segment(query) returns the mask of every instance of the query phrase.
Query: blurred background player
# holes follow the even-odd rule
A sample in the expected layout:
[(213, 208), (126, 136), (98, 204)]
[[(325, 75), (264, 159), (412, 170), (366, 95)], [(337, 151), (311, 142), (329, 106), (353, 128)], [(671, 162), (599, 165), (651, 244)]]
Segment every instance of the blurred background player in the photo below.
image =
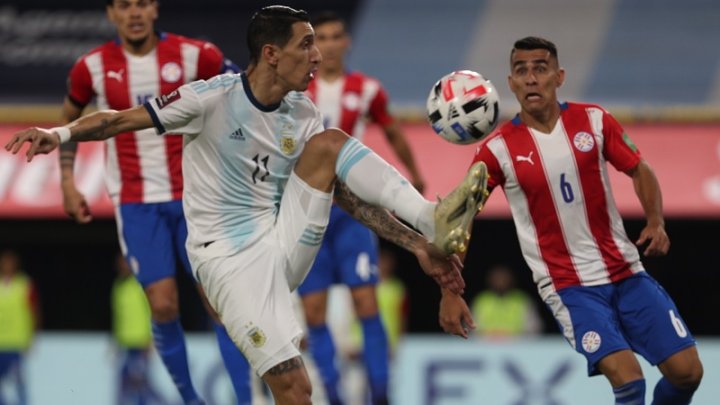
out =
[[(187, 230), (182, 208), (181, 136), (158, 136), (151, 130), (124, 133), (106, 142), (106, 185), (116, 208), (116, 220), (121, 248), (133, 272), (144, 289), (150, 304), (155, 345), (185, 403), (199, 402), (200, 398), (191, 381), (183, 333), (179, 318), (178, 292), (175, 277), (178, 258), (184, 270), (191, 272), (185, 247)], [(118, 38), (98, 47), (78, 59), (70, 72), (68, 93), (63, 106), (63, 122), (69, 122), (79, 117), (94, 97), (99, 108), (120, 110), (143, 104), (151, 98), (170, 93), (183, 84), (198, 79), (208, 79), (232, 67), (217, 47), (211, 43), (153, 30), (158, 14), (158, 3), (154, 0), (106, 0), (107, 17), (117, 28)], [(206, 305), (214, 321), (221, 353), (239, 401), (245, 403), (250, 401), (249, 365), (229, 337), (214, 312)], [(60, 154), (62, 188), (66, 213), (80, 223), (88, 223), (92, 218), (84, 196), (76, 188), (73, 175), (76, 144), (64, 144)], [(198, 288), (204, 302), (204, 293)]]
[(118, 404), (125, 405), (159, 402), (149, 378), (149, 356), (152, 344), (151, 315), (150, 308), (141, 285), (137, 281), (133, 275), (123, 255), (119, 253), (115, 262), (116, 277), (113, 284), (111, 294), (112, 322), (112, 329), (114, 340), (118, 348), (118, 355), (122, 362), (119, 370), (118, 387)]
[(497, 265), (487, 271), (487, 288), (479, 293), (473, 300), (471, 307), (477, 329), (476, 332), (482, 337), (494, 339), (500, 339), (539, 334), (542, 325), (532, 300), (526, 292), (516, 287), (516, 277), (512, 269), (504, 265)]
[[(7, 378), (14, 381), (11, 386), (15, 388), (16, 401), (21, 405), (25, 405), (27, 402), (26, 385), (23, 377), (22, 362), (24, 354), (31, 345), (34, 333), (40, 324), (38, 296), (31, 280), (20, 270), (20, 257), (12, 250), (2, 250), (0, 254), (0, 383)], [(0, 391), (0, 404), (8, 403), (2, 396), (2, 391)]]
[[(509, 86), (521, 107), (520, 114), (504, 125), (477, 150), (473, 162), (486, 162), (490, 176), (487, 188), (502, 187), (510, 205), (524, 258), (531, 269), (541, 297), (553, 313), (565, 337), (574, 349), (586, 358), (589, 376), (604, 374), (613, 388), (617, 404), (644, 404), (646, 387), (643, 373), (634, 352), (639, 353), (651, 364), (656, 365), (663, 376), (655, 386), (653, 404), (688, 405), (702, 378), (703, 371), (694, 340), (671, 297), (644, 269), (637, 246), (641, 246), (646, 257), (667, 255), (670, 245), (664, 222), (661, 190), (654, 172), (616, 119), (598, 105), (558, 102), (557, 89), (564, 83), (565, 71), (560, 67), (556, 45), (542, 38), (526, 37), (515, 42), (510, 57)], [(630, 177), (647, 222), (634, 246), (627, 236), (609, 187), (606, 161)], [(446, 331), (466, 336), (462, 321), (468, 323), (469, 311), (462, 297), (444, 291), (441, 303), (441, 324)]]
[[(388, 342), (378, 310), (375, 286), (378, 282), (377, 267), (377, 241), (374, 234), (334, 204), (325, 237), (312, 269), (299, 289), (309, 330), (308, 342), (310, 350), (321, 375), (329, 401), (333, 404), (342, 403), (338, 390), (339, 374), (336, 364), (336, 351), (332, 336), (326, 322), (328, 290), (333, 283), (341, 283), (349, 286), (355, 312), (362, 326), (363, 336), (362, 355), (367, 371), (373, 404), (387, 403), (388, 363)], [(388, 111), (388, 96), (378, 81), (359, 72), (347, 72), (344, 60), (350, 46), (350, 39), (345, 22), (334, 13), (324, 12), (312, 20), (317, 45), (323, 58), (316, 76), (306, 91), (323, 115), (324, 127), (338, 127), (361, 141), (367, 118), (380, 125), (393, 149), (408, 170), (412, 184), (422, 193), (424, 183), (404, 135)]]
[(395, 252), (389, 248), (381, 248), (378, 261), (379, 281), (376, 288), (379, 311), (388, 337), (391, 355), (394, 352), (400, 338), (405, 331), (405, 317), (408, 305), (406, 292), (404, 284), (396, 275), (398, 259)]

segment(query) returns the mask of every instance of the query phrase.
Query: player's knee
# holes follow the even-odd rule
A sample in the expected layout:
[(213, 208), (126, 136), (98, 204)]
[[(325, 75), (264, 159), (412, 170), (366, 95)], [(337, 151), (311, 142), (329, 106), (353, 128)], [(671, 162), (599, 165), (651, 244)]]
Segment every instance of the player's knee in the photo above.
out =
[(699, 360), (683, 365), (682, 367), (676, 367), (670, 374), (665, 376), (674, 386), (683, 389), (694, 389), (698, 387), (702, 379), (704, 372), (703, 367)]
[(305, 379), (300, 381), (295, 381), (292, 386), (287, 393), (288, 404), (294, 404), (311, 405), (312, 403), (311, 398), (312, 394), (312, 390), (310, 382)]
[(179, 308), (177, 302), (167, 297), (154, 297), (149, 300), (153, 320), (164, 322), (175, 320), (179, 315)]
[(309, 327), (316, 327), (322, 325), (326, 323), (326, 318), (324, 310), (318, 307), (315, 307), (314, 310), (308, 311), (305, 312), (306, 318), (306, 322)]
[(316, 157), (333, 158), (330, 160), (334, 161), (334, 159), (339, 153), (342, 147), (349, 138), (344, 132), (336, 129), (328, 129), (312, 137), (306, 144), (305, 149), (303, 152)]

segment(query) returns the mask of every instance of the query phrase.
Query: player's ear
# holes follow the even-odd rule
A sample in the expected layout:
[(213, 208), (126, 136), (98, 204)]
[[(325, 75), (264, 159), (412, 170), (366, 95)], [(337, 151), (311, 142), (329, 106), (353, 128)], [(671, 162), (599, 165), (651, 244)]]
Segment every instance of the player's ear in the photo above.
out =
[(271, 44), (265, 44), (262, 48), (262, 57), (266, 60), (269, 65), (274, 67), (277, 66), (279, 58), (279, 53), (280, 49), (276, 46)]
[(565, 71), (564, 69), (560, 67), (557, 72), (558, 83), (557, 87), (561, 87), (563, 85), (565, 78)]

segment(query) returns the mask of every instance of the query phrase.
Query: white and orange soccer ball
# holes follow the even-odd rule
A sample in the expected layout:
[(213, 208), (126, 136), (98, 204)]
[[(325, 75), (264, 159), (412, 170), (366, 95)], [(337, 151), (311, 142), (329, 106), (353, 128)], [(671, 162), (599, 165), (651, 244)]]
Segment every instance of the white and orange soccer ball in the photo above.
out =
[(497, 124), (499, 111), (499, 100), (497, 92), (491, 82), (478, 73), (467, 70), (460, 70), (446, 75), (436, 82), (432, 88), (427, 100), (427, 112), (430, 123), (435, 132), (448, 141), (457, 144), (469, 144), (477, 142), (483, 139), (493, 131)]

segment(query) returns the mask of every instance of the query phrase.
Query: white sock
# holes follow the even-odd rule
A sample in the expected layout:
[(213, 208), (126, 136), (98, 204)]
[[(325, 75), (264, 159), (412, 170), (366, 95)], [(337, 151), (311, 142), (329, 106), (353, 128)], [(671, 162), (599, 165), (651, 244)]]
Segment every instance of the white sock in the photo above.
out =
[(354, 138), (350, 138), (342, 147), (336, 162), (336, 173), (341, 181), (345, 183), (353, 193), (365, 202), (383, 207), (388, 209), (417, 229), (431, 241), (434, 237), (434, 214), (435, 203), (426, 200), (399, 172), (371, 150)]

